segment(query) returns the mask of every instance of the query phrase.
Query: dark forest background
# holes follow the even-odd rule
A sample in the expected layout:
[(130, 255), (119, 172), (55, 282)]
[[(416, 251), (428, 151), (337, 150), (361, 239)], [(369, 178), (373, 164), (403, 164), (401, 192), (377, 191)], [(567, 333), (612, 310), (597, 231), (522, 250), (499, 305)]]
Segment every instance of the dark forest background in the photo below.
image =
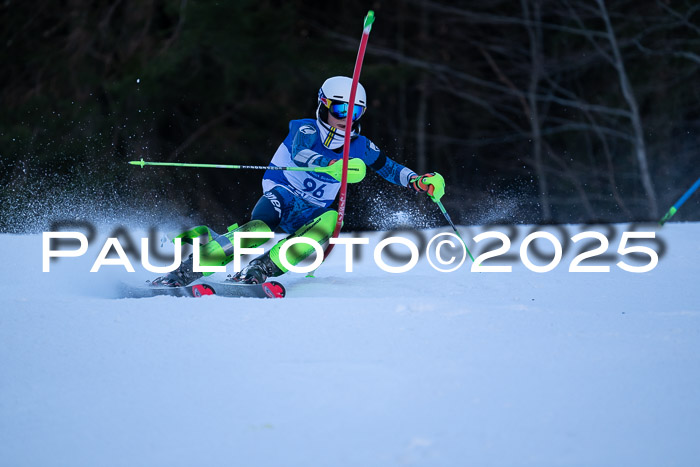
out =
[[(0, 3), (0, 173), (1, 231), (16, 231), (31, 211), (66, 216), (70, 204), (89, 206), (121, 205), (134, 213), (160, 211), (219, 226), (246, 220), (261, 191), (261, 172), (171, 168), (136, 168), (125, 163), (134, 160), (266, 165), (287, 133), (289, 119), (314, 116), (318, 88), (329, 75), (351, 75), (367, 9), (376, 13), (361, 79), (370, 103), (361, 128), (385, 153), (419, 172), (439, 171), (448, 183), (444, 204), (457, 222), (468, 224), (503, 222), (617, 222), (657, 220), (700, 175), (700, 2), (652, 0), (381, 1), (367, 2), (127, 0), (107, 1), (68, 0), (6, 1)], [(432, 202), (372, 176), (349, 191), (347, 229), (387, 228), (385, 220), (408, 210), (411, 219), (441, 220)], [(700, 219), (698, 194), (679, 211), (674, 220)]]

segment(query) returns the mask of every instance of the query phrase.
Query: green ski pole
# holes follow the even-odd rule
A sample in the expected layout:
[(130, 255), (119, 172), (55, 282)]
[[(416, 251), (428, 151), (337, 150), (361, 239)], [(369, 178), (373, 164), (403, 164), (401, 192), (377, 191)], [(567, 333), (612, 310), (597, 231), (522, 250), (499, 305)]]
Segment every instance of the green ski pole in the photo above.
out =
[[(212, 164), (159, 162), (149, 162), (142, 159), (139, 161), (129, 161), (129, 164), (142, 167), (149, 166), (182, 167), (199, 168), (238, 169), (272, 170), (301, 171), (323, 173), (327, 174), (339, 181), (342, 176), (343, 164), (336, 163), (326, 167), (288, 167), (268, 166), (246, 165), (234, 165)], [(358, 158), (354, 158), (349, 161), (347, 170), (349, 183), (356, 183), (362, 180), (366, 173), (366, 167), (363, 161)]]
[(465, 242), (459, 233), (457, 229), (446, 210), (443, 205), (439, 200), (433, 199), (433, 200), (439, 207), (442, 213), (448, 222), (452, 227), (455, 233), (462, 242), (472, 262), (476, 261), (475, 260)]

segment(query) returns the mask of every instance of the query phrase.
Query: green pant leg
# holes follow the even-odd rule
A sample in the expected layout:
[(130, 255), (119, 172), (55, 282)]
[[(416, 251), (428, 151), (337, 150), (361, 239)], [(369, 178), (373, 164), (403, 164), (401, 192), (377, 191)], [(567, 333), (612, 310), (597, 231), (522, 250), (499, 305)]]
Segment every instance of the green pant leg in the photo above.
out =
[[(320, 244), (324, 243), (331, 237), (337, 222), (338, 213), (334, 210), (330, 210), (318, 216), (300, 228), (293, 234), (275, 244), (268, 254), (273, 263), (281, 270), (281, 274), (287, 272), (287, 268), (283, 266), (280, 260), (280, 249), (284, 243), (294, 238), (303, 237), (313, 240)], [(305, 243), (298, 243), (287, 249), (286, 257), (289, 264), (296, 265), (302, 261), (315, 251), (312, 245)]]
[[(233, 244), (234, 240), (234, 234), (237, 232), (271, 232), (271, 229), (263, 221), (257, 220), (253, 220), (239, 227), (233, 229), (226, 233), (215, 238), (206, 244), (200, 247), (200, 262), (202, 266), (224, 266), (232, 261), (234, 252)], [(239, 245), (243, 248), (256, 248), (262, 245), (270, 239), (268, 238), (242, 238)], [(205, 273), (206, 276), (213, 273)]]

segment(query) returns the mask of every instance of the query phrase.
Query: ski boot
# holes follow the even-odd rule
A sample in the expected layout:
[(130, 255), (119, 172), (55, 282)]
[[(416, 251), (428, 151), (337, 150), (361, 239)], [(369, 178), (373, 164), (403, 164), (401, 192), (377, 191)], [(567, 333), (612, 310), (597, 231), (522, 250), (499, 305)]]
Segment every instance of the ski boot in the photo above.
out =
[(190, 255), (188, 259), (182, 262), (180, 266), (176, 269), (163, 276), (157, 278), (150, 282), (151, 286), (170, 287), (181, 287), (187, 285), (204, 276), (202, 272), (193, 272), (193, 255)]
[(276, 277), (285, 273), (270, 259), (269, 252), (259, 257), (254, 259), (243, 269), (232, 276), (230, 280), (235, 282), (247, 284), (262, 284), (266, 281), (268, 277)]

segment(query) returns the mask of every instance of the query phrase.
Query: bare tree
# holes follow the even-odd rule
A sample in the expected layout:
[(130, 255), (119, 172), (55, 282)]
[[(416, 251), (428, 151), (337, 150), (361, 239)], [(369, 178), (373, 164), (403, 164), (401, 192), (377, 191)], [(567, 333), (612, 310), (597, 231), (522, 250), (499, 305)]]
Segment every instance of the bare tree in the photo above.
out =
[(643, 128), (638, 104), (628, 77), (624, 61), (622, 57), (615, 32), (612, 26), (609, 14), (603, 0), (596, 0), (600, 10), (600, 14), (605, 24), (607, 37), (612, 51), (613, 57), (612, 63), (617, 73), (624, 98), (628, 105), (630, 110), (630, 115), (634, 137), (634, 146), (637, 160), (639, 167), (640, 178), (648, 199), (650, 212), (653, 217), (658, 217), (658, 204), (649, 169), (648, 160)]
[[(546, 175), (543, 158), (543, 143), (541, 131), (541, 121), (539, 113), (538, 90), (541, 77), (543, 73), (542, 52), (542, 38), (540, 0), (521, 0), (521, 4), (529, 41), (530, 60), (531, 64), (529, 84), (527, 90), (527, 97), (528, 105), (525, 112), (529, 114), (530, 128), (532, 136), (534, 164), (538, 179), (540, 203), (542, 211), (543, 220), (547, 222), (551, 221), (551, 212)], [(532, 6), (532, 21), (530, 10)]]

